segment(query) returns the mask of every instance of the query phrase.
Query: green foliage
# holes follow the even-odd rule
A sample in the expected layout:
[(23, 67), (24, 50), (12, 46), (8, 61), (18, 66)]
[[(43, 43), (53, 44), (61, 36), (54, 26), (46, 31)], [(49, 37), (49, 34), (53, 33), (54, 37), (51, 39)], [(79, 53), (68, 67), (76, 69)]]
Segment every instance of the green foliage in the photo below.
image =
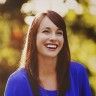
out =
[(78, 61), (85, 65), (88, 71), (90, 84), (93, 90), (93, 96), (95, 96), (96, 94), (96, 15), (94, 15), (90, 14), (88, 10), (87, 10), (85, 6), (83, 6), (85, 11), (84, 14), (78, 15), (73, 11), (72, 10), (67, 13), (69, 14), (67, 14), (65, 19), (67, 23), (66, 23), (67, 25), (67, 29), (70, 48), (72, 61), (73, 60)]
[(84, 12), (83, 18), (82, 18), (84, 22), (87, 26), (92, 26), (96, 27), (96, 16), (90, 14), (86, 12), (85, 14)]
[(10, 21), (9, 21), (5, 18), (4, 17), (0, 17), (0, 96), (3, 96), (4, 91), (5, 87), (6, 81), (8, 77), (12, 72), (16, 70), (16, 69), (19, 65), (20, 55), (20, 50), (14, 48), (14, 46), (11, 46), (11, 41), (12, 43), (11, 38), (11, 26)]
[(8, 45), (10, 38), (9, 40), (10, 32), (10, 28), (8, 20), (7, 20), (2, 17), (0, 17), (0, 48), (4, 48), (3, 47)]

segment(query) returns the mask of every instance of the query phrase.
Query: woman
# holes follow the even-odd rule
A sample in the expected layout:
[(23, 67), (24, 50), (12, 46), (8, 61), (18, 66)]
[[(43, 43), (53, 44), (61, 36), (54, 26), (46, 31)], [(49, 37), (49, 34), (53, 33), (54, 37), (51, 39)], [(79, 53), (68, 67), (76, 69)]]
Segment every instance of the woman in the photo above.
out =
[(19, 69), (10, 76), (7, 83), (5, 91), (5, 96), (91, 96), (91, 93), (89, 85), (88, 79), (85, 68), (81, 65), (75, 62), (71, 62), (70, 59), (70, 54), (67, 37), (66, 27), (65, 23), (63, 19), (60, 15), (53, 11), (48, 11), (44, 13), (42, 13), (40, 14), (35, 17), (31, 26), (29, 29), (27, 36), (25, 45), (23, 53), (21, 60), (21, 64), (25, 65), (24, 66), (24, 68), (21, 68)]

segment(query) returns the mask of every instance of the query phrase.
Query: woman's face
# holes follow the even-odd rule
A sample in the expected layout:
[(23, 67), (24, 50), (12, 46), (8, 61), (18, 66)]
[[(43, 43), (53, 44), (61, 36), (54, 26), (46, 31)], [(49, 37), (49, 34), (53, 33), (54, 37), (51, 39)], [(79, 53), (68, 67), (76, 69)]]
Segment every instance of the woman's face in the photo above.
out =
[(59, 53), (63, 46), (64, 40), (63, 35), (63, 31), (56, 26), (47, 16), (45, 16), (40, 25), (38, 29), (36, 43), (38, 55), (46, 57), (57, 57), (58, 53)]

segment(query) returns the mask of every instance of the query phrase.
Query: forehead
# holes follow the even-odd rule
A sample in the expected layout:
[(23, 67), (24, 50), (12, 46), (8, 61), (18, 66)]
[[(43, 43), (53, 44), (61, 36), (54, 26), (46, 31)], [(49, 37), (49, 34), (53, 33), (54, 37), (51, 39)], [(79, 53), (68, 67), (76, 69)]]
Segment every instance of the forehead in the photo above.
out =
[(51, 28), (52, 29), (58, 29), (58, 27), (48, 18), (50, 17), (45, 16), (41, 22), (39, 27), (39, 31), (41, 29), (43, 29), (47, 27)]

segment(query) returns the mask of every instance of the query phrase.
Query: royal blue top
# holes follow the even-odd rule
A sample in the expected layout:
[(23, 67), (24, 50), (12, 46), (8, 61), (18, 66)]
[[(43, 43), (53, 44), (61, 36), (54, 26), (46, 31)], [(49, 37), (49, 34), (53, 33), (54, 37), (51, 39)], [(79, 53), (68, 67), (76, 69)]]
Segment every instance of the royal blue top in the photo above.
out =
[[(67, 90), (66, 95), (67, 96), (92, 96), (91, 91), (88, 80), (88, 77), (85, 69), (83, 65), (80, 64), (75, 62), (71, 62), (70, 67), (70, 79), (71, 85), (69, 89)], [(33, 96), (32, 90), (29, 83), (26, 72), (27, 71), (23, 68), (20, 69), (16, 71), (11, 75), (10, 76), (8, 79), (5, 90), (4, 96)], [(57, 96), (56, 94), (59, 92), (56, 90), (49, 90), (45, 89), (42, 87), (40, 87), (40, 92), (41, 96)]]

